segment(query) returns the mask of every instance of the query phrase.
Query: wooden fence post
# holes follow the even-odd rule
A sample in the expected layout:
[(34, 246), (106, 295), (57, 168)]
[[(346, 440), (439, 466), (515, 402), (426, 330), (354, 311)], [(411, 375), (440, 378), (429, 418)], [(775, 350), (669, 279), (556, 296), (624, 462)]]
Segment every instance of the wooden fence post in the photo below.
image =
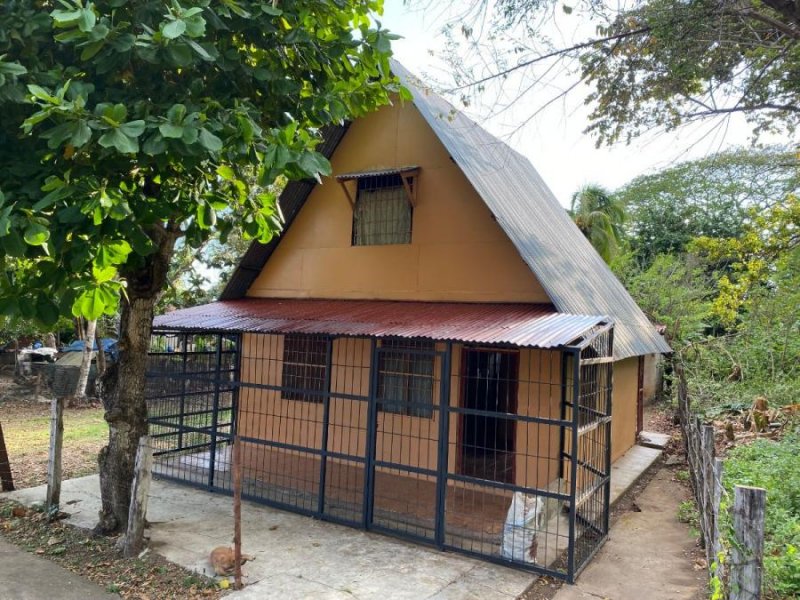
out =
[(140, 553), (143, 547), (145, 522), (152, 471), (153, 452), (149, 442), (149, 436), (145, 435), (140, 438), (136, 456), (134, 481), (128, 519), (128, 525), (123, 545), (123, 553), (126, 558), (132, 558)]
[(715, 447), (714, 429), (712, 425), (702, 425), (702, 446), (703, 450), (702, 465), (702, 505), (704, 529), (703, 534), (707, 563), (710, 567), (713, 560), (714, 549), (713, 544), (713, 532), (715, 525), (713, 511), (714, 485), (714, 473)]
[(62, 474), (63, 421), (64, 398), (53, 398), (51, 405), (50, 440), (47, 487), (45, 507), (49, 518), (53, 519), (59, 512), (60, 497)]
[(10, 461), (6, 447), (2, 428), (2, 424), (0, 421), (0, 481), (2, 492), (14, 491), (14, 487)]
[(731, 551), (730, 574), (730, 600), (758, 600), (761, 596), (761, 587), (763, 563), (764, 529), (766, 498), (766, 490), (748, 486), (735, 486), (733, 515), (734, 537)]
[[(722, 548), (719, 527), (720, 506), (723, 488), (722, 482), (723, 472), (723, 461), (719, 458), (715, 458), (713, 468), (713, 488), (712, 511), (713, 518), (712, 539), (712, 555), (713, 561), (717, 561)], [(722, 575), (722, 565), (718, 564), (717, 573), (721, 578)]]

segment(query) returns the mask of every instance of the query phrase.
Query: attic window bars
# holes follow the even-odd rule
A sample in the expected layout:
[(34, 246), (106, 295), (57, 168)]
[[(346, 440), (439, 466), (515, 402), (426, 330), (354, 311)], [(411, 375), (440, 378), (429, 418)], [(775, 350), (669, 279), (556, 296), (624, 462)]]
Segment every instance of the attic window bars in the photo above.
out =
[[(357, 246), (411, 243), (412, 215), (416, 194), (415, 176), (419, 172), (417, 167), (408, 167), (402, 169), (370, 172), (357, 174), (341, 175), (337, 178), (353, 208), (352, 246)], [(355, 200), (348, 183), (355, 181)]]

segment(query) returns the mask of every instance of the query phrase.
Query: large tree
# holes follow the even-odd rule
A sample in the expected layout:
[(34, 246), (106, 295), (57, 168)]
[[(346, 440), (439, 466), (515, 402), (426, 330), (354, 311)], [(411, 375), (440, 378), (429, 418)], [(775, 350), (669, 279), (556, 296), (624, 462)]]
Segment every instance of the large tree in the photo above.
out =
[(682, 163), (651, 174), (638, 177), (615, 192), (614, 196), (625, 209), (626, 217), (625, 227), (630, 251), (640, 267), (646, 269), (658, 255), (684, 253), (692, 239), (702, 236), (713, 238), (736, 238), (742, 234), (748, 220), (749, 211), (754, 208), (763, 210), (780, 203), (790, 194), (800, 190), (800, 164), (795, 153), (777, 149), (749, 150), (744, 149), (716, 154), (702, 159)]
[(459, 31), (450, 26), (451, 44), (447, 49), (455, 82), (450, 91), (461, 93), (466, 99), (495, 85), (502, 103), (517, 103), (534, 112), (586, 82), (590, 87), (585, 99), (591, 110), (587, 130), (595, 135), (599, 143), (611, 143), (654, 130), (670, 130), (688, 122), (740, 113), (748, 117), (756, 131), (794, 131), (800, 120), (800, 9), (796, 2), (781, 0), (635, 0), (615, 4), (589, 0), (563, 3), (555, 0), (481, 0), (471, 4), (472, 10)]
[(102, 502), (98, 531), (113, 532), (126, 526), (137, 440), (146, 432), (145, 365), (154, 307), (165, 285), (177, 241), (195, 247), (217, 231), (223, 240), (237, 219), (247, 237), (268, 240), (281, 226), (280, 211), (268, 186), (283, 174), (291, 179), (317, 177), (329, 171), (329, 164), (315, 149), (323, 126), (368, 112), (389, 101), (392, 91), (405, 95), (389, 72), (390, 33), (371, 25), (371, 14), (382, 10), (381, 0), (220, 0), (96, 0), (13, 0), (0, 4), (0, 257), (25, 257), (33, 267), (0, 279), (0, 313), (34, 316), (48, 323), (69, 312), (93, 319), (121, 308), (119, 363), (106, 374), (104, 405), (110, 440), (99, 456)]

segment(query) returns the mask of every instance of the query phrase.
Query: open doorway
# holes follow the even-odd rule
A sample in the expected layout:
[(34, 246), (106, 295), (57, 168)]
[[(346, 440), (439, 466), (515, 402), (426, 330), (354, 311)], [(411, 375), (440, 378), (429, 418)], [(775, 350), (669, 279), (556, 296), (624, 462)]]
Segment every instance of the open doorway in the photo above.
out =
[(514, 352), (464, 348), (462, 367), (462, 408), (472, 411), (462, 415), (459, 457), (459, 472), (463, 475), (506, 483), (514, 483), (514, 420), (500, 417), (501, 413), (516, 414), (516, 404), (518, 369), (518, 354)]

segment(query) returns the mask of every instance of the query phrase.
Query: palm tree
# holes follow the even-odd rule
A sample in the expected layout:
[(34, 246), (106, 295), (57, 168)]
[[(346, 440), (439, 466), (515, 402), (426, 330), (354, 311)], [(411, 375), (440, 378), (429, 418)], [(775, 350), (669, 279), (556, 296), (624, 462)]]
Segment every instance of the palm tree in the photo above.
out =
[(569, 213), (574, 222), (604, 260), (608, 264), (618, 252), (622, 241), (622, 226), (625, 217), (623, 207), (615, 199), (609, 191), (597, 185), (590, 184), (583, 187), (573, 195)]

